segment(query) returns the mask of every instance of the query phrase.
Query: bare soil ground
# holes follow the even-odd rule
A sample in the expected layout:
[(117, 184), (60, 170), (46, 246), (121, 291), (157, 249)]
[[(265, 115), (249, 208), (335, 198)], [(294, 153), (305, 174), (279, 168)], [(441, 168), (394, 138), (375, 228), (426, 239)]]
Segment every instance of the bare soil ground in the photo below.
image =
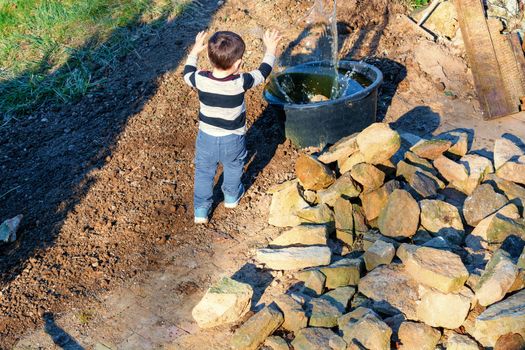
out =
[[(246, 67), (255, 67), (262, 56), (262, 43), (256, 37), (260, 27), (274, 27), (283, 31), (291, 41), (296, 20), (312, 3), (307, 1), (228, 1), (218, 9), (217, 1), (199, 0), (183, 15), (159, 29), (154, 28), (141, 39), (142, 45), (122, 61), (115, 70), (101, 73), (107, 76), (106, 83), (77, 104), (54, 110), (45, 110), (0, 130), (1, 207), (0, 219), (25, 214), (18, 241), (0, 250), (0, 348), (10, 348), (25, 333), (43, 324), (45, 317), (70, 310), (94, 309), (103, 314), (111, 311), (101, 310), (100, 297), (122, 286), (140, 285), (158, 271), (173, 270), (169, 291), (181, 307), (172, 311), (187, 319), (193, 304), (219, 272), (239, 271), (255, 281), (259, 295), (269, 286), (273, 278), (261, 274), (248, 264), (252, 249), (274, 233), (266, 224), (270, 198), (265, 191), (272, 185), (291, 178), (297, 151), (285, 140), (278, 112), (266, 105), (261, 96), (262, 87), (247, 95), (250, 130), (247, 135), (250, 158), (244, 181), (249, 190), (238, 209), (229, 212), (218, 204), (209, 225), (196, 227), (192, 224), (193, 157), (196, 128), (197, 96), (183, 83), (181, 73), (186, 51), (199, 29), (228, 29), (241, 33), (247, 42)], [(405, 7), (387, 0), (341, 2), (339, 11), (341, 52), (345, 58), (364, 59), (378, 66), (386, 77), (380, 94), (378, 118), (419, 135), (428, 135), (440, 130), (464, 127), (481, 131), (476, 140), (479, 147), (486, 146), (501, 128), (501, 121), (488, 126), (482, 123), (461, 44), (432, 42), (402, 18)], [(182, 337), (176, 348), (196, 348), (205, 337), (210, 343), (223, 329)], [(521, 121), (509, 120), (506, 124), (525, 136)], [(164, 303), (152, 300), (160, 310)], [(216, 201), (222, 197), (217, 187)]]

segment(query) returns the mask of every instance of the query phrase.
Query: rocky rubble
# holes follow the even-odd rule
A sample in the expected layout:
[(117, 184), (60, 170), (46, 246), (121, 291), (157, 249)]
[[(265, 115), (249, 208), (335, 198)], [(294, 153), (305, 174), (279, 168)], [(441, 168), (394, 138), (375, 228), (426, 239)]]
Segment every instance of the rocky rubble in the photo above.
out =
[[(496, 141), (493, 160), (469, 151), (468, 135), (458, 130), (427, 139), (392, 130), (387, 124), (375, 123), (358, 134), (347, 137), (318, 155), (302, 155), (296, 164), (297, 179), (273, 187), (269, 219), (271, 225), (286, 228), (264, 248), (257, 249), (255, 260), (260, 268), (285, 272), (291, 280), (286, 293), (274, 298), (274, 303), (255, 314), (235, 331), (232, 344), (235, 349), (256, 349), (262, 346), (269, 349), (331, 350), (344, 349), (472, 349), (520, 342), (525, 335), (525, 222), (523, 215), (525, 192), (521, 178), (525, 172), (514, 174), (525, 159), (520, 146), (505, 138)], [(223, 311), (228, 317), (217, 315), (204, 322), (205, 304), (216, 305), (217, 296), (210, 297), (210, 290), (196, 308), (194, 315), (201, 326), (240, 321), (245, 312), (236, 301), (241, 296), (251, 296), (246, 287), (238, 283), (239, 293), (215, 288), (213, 293), (225, 293), (235, 312)]]

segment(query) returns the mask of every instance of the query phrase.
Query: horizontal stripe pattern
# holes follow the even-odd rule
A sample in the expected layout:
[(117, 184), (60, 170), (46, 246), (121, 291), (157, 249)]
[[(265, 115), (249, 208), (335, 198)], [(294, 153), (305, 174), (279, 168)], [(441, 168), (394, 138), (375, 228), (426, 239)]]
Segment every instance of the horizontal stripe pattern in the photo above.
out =
[(250, 72), (238, 75), (232, 75), (222, 78), (215, 78), (210, 71), (201, 71), (197, 70), (197, 59), (193, 56), (189, 56), (184, 69), (184, 79), (187, 84), (197, 89), (200, 103), (199, 120), (199, 128), (203, 131), (213, 136), (225, 136), (231, 134), (238, 134), (243, 135), (246, 131), (246, 109), (244, 99), (245, 92), (251, 88), (263, 83), (271, 72), (275, 57), (271, 55), (266, 55), (258, 69)]

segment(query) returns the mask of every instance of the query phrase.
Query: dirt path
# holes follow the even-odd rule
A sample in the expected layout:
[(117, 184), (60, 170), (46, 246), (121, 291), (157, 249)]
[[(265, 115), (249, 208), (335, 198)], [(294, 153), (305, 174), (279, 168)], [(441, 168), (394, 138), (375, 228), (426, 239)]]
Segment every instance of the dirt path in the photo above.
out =
[[(91, 348), (99, 342), (120, 348), (152, 347), (170, 344), (177, 349), (193, 349), (209, 338), (209, 348), (224, 349), (230, 327), (201, 333), (196, 330), (188, 313), (210, 283), (221, 275), (237, 273), (254, 283), (258, 292), (269, 294), (283, 285), (270, 283), (275, 278), (249, 264), (254, 249), (277, 232), (266, 225), (269, 196), (265, 193), (269, 186), (291, 178), (296, 152), (284, 139), (277, 114), (262, 101), (260, 88), (250, 93), (248, 106), (250, 130), (247, 136), (251, 160), (244, 181), (249, 189), (238, 210), (228, 212), (220, 204), (214, 212), (212, 223), (205, 228), (192, 225), (192, 162), (196, 129), (197, 97), (182, 82), (181, 73), (185, 50), (197, 31), (207, 26), (212, 30), (227, 28), (244, 34), (248, 45), (246, 66), (255, 66), (262, 53), (261, 43), (255, 37), (260, 25), (291, 29), (298, 15), (306, 10), (308, 3), (292, 1), (229, 1), (216, 12), (217, 1), (199, 0), (187, 13), (160, 29), (144, 30), (141, 46), (108, 74), (108, 83), (78, 104), (59, 111), (44, 111), (9, 128), (0, 129), (1, 170), (0, 195), (15, 188), (1, 200), (8, 205), (0, 207), (0, 217), (10, 217), (21, 213), (25, 214), (19, 243), (0, 252), (0, 348), (10, 348), (22, 334), (37, 326), (45, 326), (23, 338), (19, 348), (52, 348), (52, 341), (47, 334), (55, 335), (55, 342)], [(523, 122), (516, 119), (486, 123), (479, 121), (479, 109), (473, 97), (469, 74), (460, 49), (437, 44), (420, 35), (398, 17), (403, 8), (384, 1), (350, 1), (341, 8), (339, 18), (346, 30), (340, 39), (347, 57), (364, 58), (377, 65), (386, 75), (379, 103), (379, 117), (399, 127), (423, 136), (444, 129), (466, 127), (478, 132), (476, 147), (489, 146), (490, 140), (510, 128), (514, 134), (525, 136)]]

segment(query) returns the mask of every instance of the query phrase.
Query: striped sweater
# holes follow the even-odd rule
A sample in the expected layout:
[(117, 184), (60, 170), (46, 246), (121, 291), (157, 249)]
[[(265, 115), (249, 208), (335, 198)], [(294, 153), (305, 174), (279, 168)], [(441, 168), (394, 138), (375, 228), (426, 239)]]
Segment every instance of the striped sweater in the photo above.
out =
[(231, 75), (224, 78), (215, 78), (210, 71), (202, 71), (197, 69), (197, 57), (190, 55), (187, 60), (184, 70), (184, 80), (190, 86), (197, 89), (200, 103), (199, 120), (199, 129), (208, 134), (214, 136), (224, 136), (232, 134), (242, 135), (246, 133), (246, 108), (244, 95), (246, 91), (264, 82), (266, 78), (270, 75), (275, 59), (274, 55), (266, 54), (261, 64), (258, 69), (247, 73)]

